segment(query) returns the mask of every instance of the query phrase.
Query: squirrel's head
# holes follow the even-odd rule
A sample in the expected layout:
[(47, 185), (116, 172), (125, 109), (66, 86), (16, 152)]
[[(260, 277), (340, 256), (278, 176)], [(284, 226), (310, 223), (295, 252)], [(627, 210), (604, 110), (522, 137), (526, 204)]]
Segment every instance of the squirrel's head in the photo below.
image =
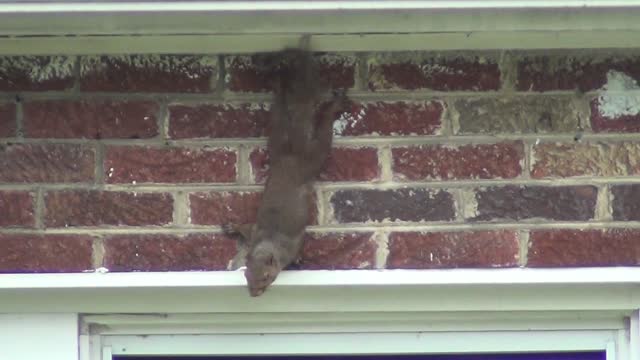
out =
[(276, 278), (281, 270), (281, 267), (275, 250), (272, 245), (259, 244), (251, 250), (247, 256), (245, 275), (249, 290), (251, 296), (260, 296), (266, 289)]

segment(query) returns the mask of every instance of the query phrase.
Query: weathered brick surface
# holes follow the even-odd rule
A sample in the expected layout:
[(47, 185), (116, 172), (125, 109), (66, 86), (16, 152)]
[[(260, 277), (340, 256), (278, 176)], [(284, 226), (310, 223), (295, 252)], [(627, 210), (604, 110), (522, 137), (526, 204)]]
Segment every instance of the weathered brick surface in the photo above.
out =
[(244, 104), (238, 105), (230, 104), (206, 105), (170, 105), (169, 110), (169, 136), (174, 139), (197, 138), (248, 138), (265, 136), (265, 132), (270, 118), (269, 106), (262, 104)]
[(540, 219), (564, 221), (585, 221), (594, 218), (597, 195), (597, 188), (593, 186), (558, 186), (554, 187), (536, 186), (497, 186), (477, 190), (476, 195), (477, 206), (476, 216), (470, 219), (471, 221)]
[(446, 191), (417, 188), (403, 188), (392, 190), (340, 190), (332, 194), (330, 201), (335, 219), (338, 223), (366, 222), (409, 221), (413, 222), (428, 221), (442, 221), (453, 220), (455, 216), (454, 204), (452, 195)]
[[(633, 114), (630, 110), (629, 114), (614, 116), (609, 116), (607, 113), (603, 114), (603, 109), (601, 108), (605, 106), (601, 96), (591, 101), (591, 126), (594, 132), (640, 132), (640, 113)], [(618, 101), (621, 103), (620, 107), (624, 109), (624, 103), (627, 102), (627, 98), (631, 97), (632, 101), (637, 101), (636, 95), (621, 94), (616, 95), (608, 95), (607, 101), (617, 101), (609, 97), (618, 97)]]
[(181, 92), (194, 93), (202, 93), (212, 91), (211, 84), (215, 84), (218, 72), (217, 58), (213, 56), (167, 55), (154, 55), (93, 56), (81, 57), (80, 62), (80, 89), (84, 91), (131, 92), (166, 92), (177, 93)]
[(436, 135), (440, 134), (444, 109), (443, 103), (439, 101), (415, 101), (407, 102), (403, 101), (393, 102), (380, 102), (352, 103), (351, 112), (342, 114), (334, 124), (334, 134), (338, 136), (369, 136), (374, 135), (379, 136), (402, 135)]
[(529, 96), (516, 96), (512, 97), (480, 98), (460, 98), (453, 102), (457, 115), (458, 128), (455, 133), (462, 134), (537, 133), (558, 133), (575, 132), (579, 130), (581, 112), (577, 103), (571, 97)]
[(33, 227), (35, 223), (34, 212), (34, 194), (26, 191), (0, 191), (0, 227)]
[(261, 196), (261, 192), (226, 192), (197, 193), (189, 195), (190, 205), (191, 223), (201, 225), (245, 224), (255, 222), (258, 208), (260, 204)]
[[(379, 178), (380, 172), (377, 153), (377, 149), (372, 147), (352, 148), (336, 148), (334, 147), (331, 152), (322, 172), (317, 179), (323, 181), (371, 181)], [(253, 181), (257, 183), (264, 183), (267, 179), (269, 168), (269, 158), (266, 149), (262, 148), (257, 148), (252, 151), (250, 155), (251, 172)]]
[(524, 160), (524, 150), (522, 142), (504, 142), (495, 144), (467, 145), (458, 146), (438, 145), (431, 145), (400, 147), (392, 148), (392, 156), (393, 160), (392, 167), (395, 178), (401, 180), (444, 180), (469, 179), (515, 178), (521, 174)]
[(80, 191), (63, 191), (49, 192), (45, 194), (45, 210), (44, 221), (46, 226), (51, 227), (100, 226), (130, 226), (165, 225), (172, 222), (173, 206), (173, 200), (170, 195), (159, 193), (142, 193), (99, 191)]
[(372, 238), (373, 233), (367, 232), (362, 233), (333, 233), (323, 234), (311, 233), (306, 236), (304, 245), (301, 256), (300, 263), (302, 269), (343, 269), (370, 269), (375, 267), (375, 261), (377, 245)]
[[(273, 90), (273, 80), (277, 77), (277, 72), (276, 68), (264, 65), (268, 62), (266, 55), (256, 55), (250, 56), (242, 55), (240, 56), (229, 56), (225, 58), (225, 63), (227, 75), (225, 82), (229, 90), (237, 92), (264, 92)], [(354, 86), (355, 78), (355, 57), (348, 55), (328, 54), (330, 55), (318, 55), (314, 57), (318, 65), (321, 81), (329, 84), (331, 88), (350, 88)]]
[(113, 138), (127, 138), (131, 139), (155, 137), (158, 133), (157, 120), (156, 116), (159, 110), (157, 104), (147, 101), (113, 101), (93, 100), (77, 101), (57, 100), (55, 101), (38, 101), (25, 103), (23, 107), (24, 111), (23, 120), (25, 136), (36, 138), (88, 138), (92, 139)]
[(611, 229), (573, 230), (568, 229), (564, 230), (537, 230), (531, 232), (530, 237), (527, 266), (534, 267), (578, 267), (601, 266), (629, 266), (640, 265), (640, 231), (633, 229)]
[(236, 162), (237, 156), (234, 150), (219, 148), (189, 148), (118, 146), (108, 147), (105, 156), (105, 178), (108, 183), (225, 183), (236, 181)]
[(78, 272), (92, 269), (92, 238), (88, 236), (68, 235), (34, 235), (0, 234), (0, 273), (26, 273), (67, 272)]
[(557, 143), (544, 143), (534, 146), (533, 166), (531, 175), (535, 178), (549, 178), (583, 176), (627, 176), (640, 174), (640, 143), (632, 142), (592, 143), (573, 143), (569, 144)]
[(490, 91), (499, 89), (501, 75), (499, 67), (495, 59), (482, 56), (475, 56), (451, 55), (426, 57), (414, 54), (400, 54), (394, 53), (375, 57), (369, 61), (369, 74), (368, 85), (370, 90), (405, 90), (428, 89), (442, 91)]
[(17, 126), (16, 117), (16, 109), (15, 104), (11, 103), (0, 103), (0, 138), (7, 137), (12, 137), (16, 136), (16, 124)]
[(611, 187), (612, 201), (613, 219), (619, 221), (640, 221), (640, 184), (630, 184), (626, 185), (615, 185)]
[(46, 182), (57, 183), (84, 182), (94, 180), (94, 164), (95, 154), (93, 148), (89, 146), (70, 144), (18, 144), (6, 145), (0, 144), (0, 182), (11, 183), (42, 183)]
[(74, 80), (73, 71), (75, 66), (76, 58), (69, 56), (4, 56), (0, 58), (0, 91), (39, 91), (64, 90), (72, 88)]
[(125, 235), (111, 236), (105, 239), (104, 244), (105, 252), (103, 265), (111, 271), (174, 271), (197, 270), (225, 270), (228, 263), (236, 253), (235, 241), (220, 235), (204, 234), (194, 234), (181, 237), (170, 235)]
[(389, 254), (386, 267), (393, 269), (423, 269), (446, 268), (472, 268), (513, 267), (518, 265), (518, 238), (515, 231), (476, 231), (454, 232), (435, 232), (431, 233), (419, 232), (394, 232), (389, 235)]
[(584, 92), (600, 88), (607, 82), (607, 73), (611, 70), (621, 71), (628, 74), (637, 80), (640, 79), (640, 57), (612, 56), (600, 56), (593, 54), (581, 54), (551, 55), (547, 54), (523, 56), (517, 63), (517, 90), (526, 91), (572, 90), (577, 89)]

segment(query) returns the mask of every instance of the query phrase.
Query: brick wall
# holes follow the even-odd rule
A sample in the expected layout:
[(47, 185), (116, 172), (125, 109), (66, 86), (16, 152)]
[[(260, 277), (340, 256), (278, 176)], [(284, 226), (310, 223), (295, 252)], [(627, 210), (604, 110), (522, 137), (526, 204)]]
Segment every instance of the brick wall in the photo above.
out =
[[(356, 54), (326, 54), (319, 57), (323, 73), (335, 87), (348, 87), (353, 104), (351, 113), (342, 115), (335, 125), (336, 138), (333, 153), (316, 187), (315, 224), (310, 227), (303, 255), (303, 269), (606, 266), (640, 264), (640, 55), (624, 51), (512, 52)], [(254, 219), (268, 164), (264, 148), (270, 108), (269, 75), (256, 70), (253, 56), (151, 56), (113, 57), (0, 57), (0, 272), (47, 272), (80, 271), (104, 266), (112, 271), (225, 269), (235, 250), (233, 241), (220, 234), (219, 224), (248, 222)]]

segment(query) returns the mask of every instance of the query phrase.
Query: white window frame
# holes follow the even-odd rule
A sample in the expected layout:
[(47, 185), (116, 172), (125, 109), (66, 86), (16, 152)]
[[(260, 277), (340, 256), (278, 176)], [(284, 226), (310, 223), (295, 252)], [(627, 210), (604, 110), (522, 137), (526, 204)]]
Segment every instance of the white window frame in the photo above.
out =
[(584, 268), (577, 269), (416, 270), (304, 271), (283, 272), (269, 291), (259, 298), (249, 298), (242, 273), (238, 272), (34, 274), (2, 275), (0, 283), (0, 343), (3, 359), (92, 360), (112, 360), (113, 355), (159, 355), (355, 354), (476, 353), (588, 351), (605, 350), (607, 360), (640, 360), (640, 331), (638, 310), (640, 306), (640, 268)]

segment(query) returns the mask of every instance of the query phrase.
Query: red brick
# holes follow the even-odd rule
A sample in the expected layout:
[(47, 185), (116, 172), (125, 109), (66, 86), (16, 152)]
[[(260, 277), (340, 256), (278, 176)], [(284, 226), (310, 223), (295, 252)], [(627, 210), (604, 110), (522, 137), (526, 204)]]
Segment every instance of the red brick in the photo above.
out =
[[(591, 126), (594, 132), (640, 132), (640, 113), (639, 113), (610, 117), (602, 113), (601, 109), (602, 103), (602, 96), (591, 101)], [(626, 96), (622, 94), (616, 95), (607, 95), (610, 96)]]
[(607, 73), (611, 70), (625, 72), (636, 80), (640, 80), (640, 58), (616, 55), (607, 57), (597, 56), (592, 53), (587, 55), (578, 53), (570, 55), (549, 55), (527, 56), (523, 57), (518, 61), (517, 68), (518, 75), (516, 88), (520, 91), (537, 91), (570, 90), (578, 89), (584, 92), (601, 88), (607, 81)]
[(631, 266), (640, 265), (640, 231), (633, 229), (601, 229), (579, 230), (565, 229), (561, 230), (537, 230), (531, 232), (530, 237), (527, 266), (534, 267), (584, 267), (607, 266)]
[(197, 138), (249, 138), (265, 136), (265, 130), (269, 122), (270, 114), (269, 107), (263, 104), (248, 104), (236, 105), (230, 104), (208, 105), (173, 105), (169, 107), (169, 136), (174, 139)]
[(634, 142), (590, 143), (585, 142), (568, 144), (556, 143), (544, 143), (534, 146), (533, 162), (531, 175), (535, 178), (544, 178), (586, 176), (630, 176), (640, 174), (640, 143)]
[[(227, 88), (232, 91), (241, 92), (264, 92), (272, 90), (272, 83), (277, 75), (276, 69), (258, 65), (264, 63), (266, 58), (264, 55), (255, 55), (253, 56), (230, 56), (225, 59), (225, 63), (227, 75), (226, 80)], [(318, 70), (320, 74), (321, 79), (328, 82), (332, 88), (350, 88), (354, 86), (355, 72), (355, 60), (352, 56), (347, 56), (332, 54), (333, 55), (315, 56), (319, 66)]]
[(61, 183), (93, 181), (95, 174), (94, 168), (95, 156), (94, 150), (90, 147), (72, 144), (14, 144), (4, 146), (0, 145), (0, 182), (13, 183)]
[(564, 221), (584, 221), (594, 219), (595, 209), (598, 189), (594, 186), (555, 186), (551, 187), (543, 186), (496, 186), (477, 190), (475, 199), (477, 203), (476, 216), (469, 220), (474, 221), (511, 220), (542, 219)]
[(613, 220), (622, 221), (640, 221), (640, 184), (626, 184), (624, 185), (611, 185), (612, 202), (611, 206), (613, 211)]
[(369, 63), (369, 76), (368, 85), (370, 90), (405, 90), (428, 89), (440, 91), (482, 91), (499, 90), (501, 73), (497, 62), (493, 59), (477, 56), (470, 56), (452, 55), (427, 57), (418, 55), (414, 58), (400, 54), (393, 54), (381, 57)]
[(0, 219), (0, 227), (10, 227), (14, 226), (21, 227), (33, 227), (35, 223), (34, 214), (34, 196), (32, 193), (21, 191), (0, 191)]
[(191, 223), (201, 225), (243, 224), (252, 223), (256, 222), (256, 215), (261, 199), (261, 192), (212, 192), (210, 193), (198, 193), (190, 195)]
[(352, 103), (351, 112), (343, 114), (334, 124), (334, 134), (341, 136), (358, 136), (377, 135), (381, 136), (400, 135), (438, 135), (442, 126), (442, 117), (444, 110), (444, 105), (439, 101), (427, 101), (401, 102), (386, 102)]
[(372, 238), (373, 233), (367, 232), (363, 233), (335, 233), (323, 234), (311, 233), (306, 236), (300, 262), (302, 269), (316, 270), (319, 269), (340, 270), (351, 269), (371, 269), (375, 267), (377, 244)]
[(419, 232), (394, 232), (389, 235), (389, 254), (387, 260), (387, 268), (394, 269), (424, 269), (447, 268), (480, 268), (513, 267), (518, 265), (518, 256), (519, 251), (518, 238), (515, 231), (479, 231), (427, 233)]
[(367, 222), (384, 222), (409, 221), (413, 222), (434, 221), (447, 221), (454, 220), (455, 216), (454, 202), (451, 194), (446, 191), (417, 188), (403, 188), (390, 190), (343, 190), (337, 191), (331, 196), (330, 201), (335, 219), (338, 223)]
[(92, 269), (92, 238), (88, 236), (66, 235), (34, 235), (0, 234), (0, 273), (36, 273), (59, 272), (78, 272)]
[(108, 237), (104, 243), (105, 252), (103, 265), (111, 271), (175, 271), (210, 270), (225, 270), (229, 262), (236, 253), (235, 241), (220, 235), (202, 234), (193, 234), (182, 237), (169, 235), (121, 235)]
[(185, 148), (173, 148), (122, 146), (118, 147), (109, 147), (106, 152), (105, 161), (105, 177), (108, 183), (223, 183), (235, 182), (236, 177), (236, 153), (232, 150), (221, 148), (201, 148), (197, 149)]
[(53, 227), (98, 226), (106, 225), (113, 226), (130, 226), (165, 225), (172, 222), (173, 206), (173, 200), (170, 195), (159, 193), (137, 193), (102, 191), (84, 191), (58, 191), (45, 194), (45, 208), (44, 221), (46, 226)]
[(80, 63), (81, 67), (80, 88), (84, 91), (131, 92), (140, 92), (203, 93), (212, 91), (211, 84), (215, 84), (217, 77), (217, 58), (209, 56), (173, 55), (154, 55), (93, 56), (82, 57)]
[(96, 100), (74, 101), (56, 100), (58, 101), (45, 101), (29, 102), (24, 104), (24, 131), (26, 137), (41, 138), (88, 138), (92, 139), (113, 138), (149, 138), (158, 135), (157, 117), (158, 107), (156, 103), (145, 101), (124, 101)]
[(73, 87), (74, 79), (73, 74), (76, 60), (75, 57), (61, 56), (10, 56), (0, 58), (0, 91), (38, 91), (65, 90)]
[(0, 104), (0, 138), (7, 137), (16, 137), (16, 128), (17, 124), (16, 119), (16, 109), (15, 104), (11, 103), (4, 104)]
[[(380, 171), (378, 162), (377, 149), (370, 147), (364, 147), (360, 148), (333, 148), (321, 173), (318, 178), (321, 181), (370, 181), (378, 179), (380, 175)], [(251, 171), (253, 180), (257, 183), (264, 183), (268, 175), (269, 167), (269, 158), (266, 149), (262, 148), (257, 148), (252, 151), (250, 155)]]
[(437, 180), (515, 178), (521, 174), (524, 160), (524, 150), (522, 142), (505, 142), (496, 144), (468, 145), (456, 146), (434, 145), (415, 146), (392, 148), (394, 178), (404, 180), (423, 180), (428, 179)]

